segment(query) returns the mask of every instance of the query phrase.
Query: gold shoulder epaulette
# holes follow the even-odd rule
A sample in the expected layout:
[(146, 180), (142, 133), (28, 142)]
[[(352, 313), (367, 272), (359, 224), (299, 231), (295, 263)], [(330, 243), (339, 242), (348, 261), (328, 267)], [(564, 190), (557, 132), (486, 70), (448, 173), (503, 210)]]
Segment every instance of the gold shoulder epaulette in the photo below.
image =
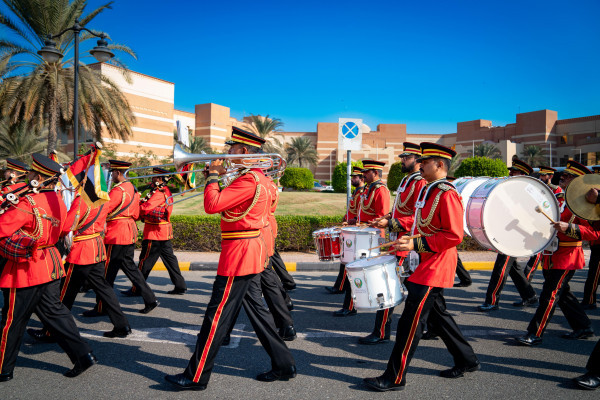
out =
[(441, 183), (436, 187), (443, 191), (448, 191), (453, 189), (453, 187), (444, 183)]

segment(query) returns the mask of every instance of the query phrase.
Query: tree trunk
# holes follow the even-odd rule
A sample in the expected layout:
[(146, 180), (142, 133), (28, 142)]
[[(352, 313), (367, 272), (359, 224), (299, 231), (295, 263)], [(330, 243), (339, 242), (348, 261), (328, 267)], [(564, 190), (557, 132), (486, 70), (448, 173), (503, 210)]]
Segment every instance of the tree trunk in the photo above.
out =
[(58, 110), (57, 99), (54, 95), (50, 101), (48, 139), (48, 143), (47, 154), (49, 155), (52, 151), (56, 149), (57, 141), (57, 130)]

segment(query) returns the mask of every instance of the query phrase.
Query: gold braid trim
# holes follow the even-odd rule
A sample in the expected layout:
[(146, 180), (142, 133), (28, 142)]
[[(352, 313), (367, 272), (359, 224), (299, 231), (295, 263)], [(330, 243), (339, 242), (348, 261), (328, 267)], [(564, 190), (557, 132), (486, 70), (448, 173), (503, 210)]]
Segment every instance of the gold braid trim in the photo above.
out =
[(242, 213), (238, 213), (231, 211), (225, 211), (221, 213), (222, 220), (226, 222), (235, 222), (239, 221), (245, 217), (251, 210), (255, 206), (259, 199), (261, 192), (261, 186), (259, 183), (260, 181), (256, 173), (252, 171), (248, 171), (247, 173), (252, 175), (256, 183), (257, 183), (256, 190), (253, 200), (250, 206)]
[(360, 204), (360, 197), (365, 190), (364, 191), (365, 186), (362, 187), (357, 189), (357, 190), (352, 198), (349, 203), (349, 206), (348, 211), (351, 213), (356, 215)]
[[(421, 235), (426, 237), (431, 236), (441, 229), (431, 224), (431, 220), (432, 220), (440, 200), (441, 195), (444, 193), (444, 190), (440, 190), (436, 195), (432, 206), (430, 210), (429, 214), (426, 219), (423, 220), (421, 215), (422, 209), (420, 208), (418, 209), (416, 217), (417, 222), (416, 226), (418, 231)], [(426, 233), (421, 229), (428, 228), (433, 232), (429, 233)]]
[[(87, 206), (86, 209), (86, 210), (82, 218), (78, 220), (76, 219), (75, 223), (76, 225), (74, 229), (72, 229), (73, 231), (78, 230), (83, 226), (91, 211), (91, 207)], [(79, 216), (79, 209), (77, 212), (77, 219)]]
[(18, 229), (23, 235), (37, 241), (41, 238), (43, 234), (43, 230), (42, 219), (40, 215), (39, 210), (36, 206), (34, 199), (28, 195), (23, 196), (26, 198), (32, 207), (34, 218), (35, 223), (33, 232), (30, 234), (26, 232), (22, 229)]
[(374, 200), (376, 190), (383, 186), (384, 186), (381, 182), (380, 184), (376, 184), (374, 188), (371, 193), (370, 199), (368, 204), (364, 205), (364, 201), (359, 201), (360, 209), (366, 214), (371, 216), (376, 215), (376, 211), (370, 212), (372, 210), (371, 207), (372, 203)]
[(121, 202), (117, 208), (107, 216), (106, 220), (109, 221), (110, 221), (115, 214), (117, 214), (124, 205), (125, 203), (126, 193), (125, 189), (121, 188), (119, 182), (119, 184), (114, 187), (117, 188), (117, 187), (122, 190), (122, 197)]

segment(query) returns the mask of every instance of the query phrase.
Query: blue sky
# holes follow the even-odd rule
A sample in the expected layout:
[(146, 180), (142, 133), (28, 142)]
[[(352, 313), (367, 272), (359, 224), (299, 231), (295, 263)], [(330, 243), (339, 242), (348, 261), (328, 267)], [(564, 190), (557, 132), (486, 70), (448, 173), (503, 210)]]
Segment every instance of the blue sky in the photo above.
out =
[[(317, 122), (336, 122), (338, 117), (360, 117), (373, 129), (380, 123), (406, 123), (409, 133), (448, 133), (456, 131), (456, 122), (477, 119), (490, 119), (495, 126), (514, 122), (516, 113), (548, 108), (557, 111), (560, 119), (600, 114), (600, 23), (600, 0), (570, 2), (562, 1), (371, 1), (193, 1), (117, 0), (112, 8), (95, 19), (88, 27), (108, 32), (114, 41), (127, 44), (137, 52), (138, 60), (123, 58), (132, 70), (175, 82), (175, 108), (193, 112), (195, 104), (212, 102), (231, 107), (233, 117), (239, 118), (250, 113), (275, 116), (283, 120), (286, 131), (315, 131)], [(90, 9), (106, 2), (89, 0)]]

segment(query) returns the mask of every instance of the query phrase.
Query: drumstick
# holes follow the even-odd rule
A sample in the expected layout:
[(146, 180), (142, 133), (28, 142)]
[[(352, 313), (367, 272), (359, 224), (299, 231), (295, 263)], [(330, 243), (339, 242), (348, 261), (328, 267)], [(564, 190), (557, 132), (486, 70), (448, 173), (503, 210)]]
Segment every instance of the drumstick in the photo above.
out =
[(389, 250), (391, 251), (382, 252), (377, 255), (374, 256), (367, 259), (370, 260), (379, 257), (389, 255), (396, 252), (396, 250)]
[(547, 214), (538, 206), (536, 206), (535, 209), (536, 212), (541, 213), (553, 223), (556, 223), (556, 221), (555, 221)]
[[(396, 241), (392, 241), (392, 242), (385, 243), (380, 245), (379, 246), (368, 249), (369, 251), (372, 250), (388, 246), (392, 245), (397, 242)], [(415, 234), (417, 235), (407, 236), (402, 236), (404, 237), (408, 240), (409, 240), (421, 237), (421, 234)]]

